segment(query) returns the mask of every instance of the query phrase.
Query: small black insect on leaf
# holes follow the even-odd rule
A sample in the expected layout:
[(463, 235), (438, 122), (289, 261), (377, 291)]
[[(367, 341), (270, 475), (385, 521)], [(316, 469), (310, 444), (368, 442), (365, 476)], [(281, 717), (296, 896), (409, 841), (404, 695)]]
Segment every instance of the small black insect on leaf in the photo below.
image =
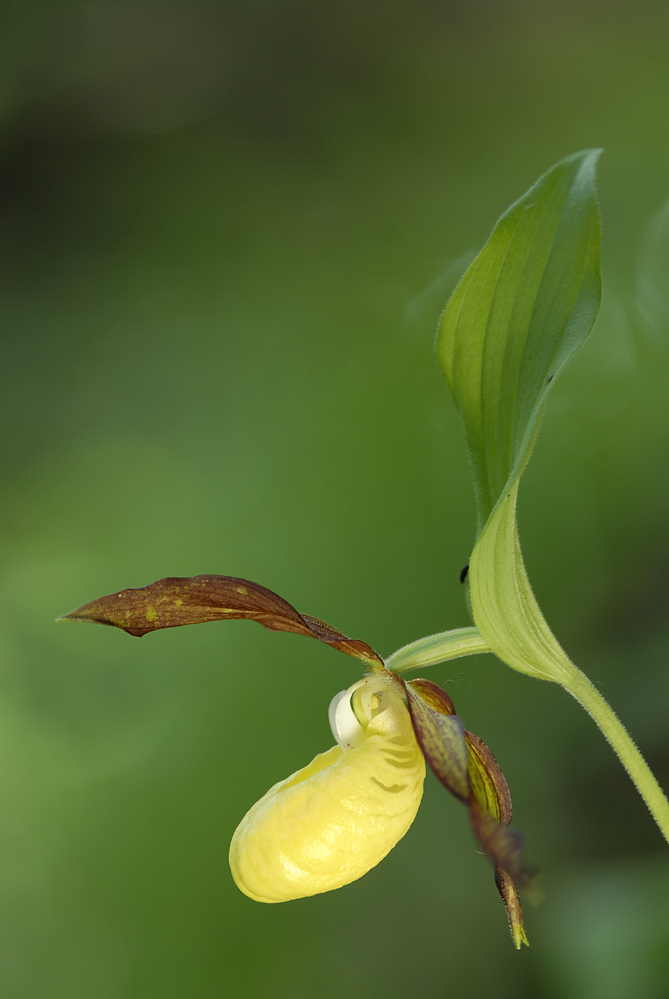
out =
[(469, 563), (463, 567), (460, 573), (460, 583), (464, 584), (468, 574), (469, 568)]

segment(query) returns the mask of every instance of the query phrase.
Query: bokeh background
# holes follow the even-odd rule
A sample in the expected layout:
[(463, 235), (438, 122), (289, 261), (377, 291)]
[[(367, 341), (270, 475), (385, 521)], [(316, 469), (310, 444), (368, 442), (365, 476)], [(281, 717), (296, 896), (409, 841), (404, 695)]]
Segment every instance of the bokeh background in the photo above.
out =
[(0, 535), (0, 993), (4, 999), (340, 998), (665, 999), (669, 994), (669, 852), (620, 765), (589, 719), (561, 690), (514, 673), (488, 655), (435, 668), (468, 725), (489, 743), (506, 772), (530, 857), (541, 869), (546, 902), (526, 914), (531, 949), (515, 953), (487, 862), (475, 849), (464, 810), (429, 777), (423, 806), (409, 834), (376, 870), (342, 891), (280, 906), (261, 906), (240, 895), (229, 876), (226, 850), (237, 821), (265, 790), (331, 744), (326, 708), (332, 695), (358, 678), (358, 663), (316, 643), (239, 622), (157, 633), (139, 641), (109, 629), (53, 623), (57, 616), (96, 596), (170, 575), (218, 573), (248, 576), (387, 654), (420, 635), (469, 623), (458, 576), (472, 546), (475, 511), (462, 434), (432, 352), (436, 320), (457, 278), (500, 214), (553, 161), (583, 147), (602, 146), (605, 303), (594, 333), (554, 389), (539, 443), (521, 488), (520, 528), (529, 572), (544, 611), (567, 649), (619, 712), (666, 788), (669, 784), (669, 208), (669, 8), (652, 0), (343, 0), (314, 4), (294, 0), (4, 1), (0, 10), (0, 306), (2, 311)]

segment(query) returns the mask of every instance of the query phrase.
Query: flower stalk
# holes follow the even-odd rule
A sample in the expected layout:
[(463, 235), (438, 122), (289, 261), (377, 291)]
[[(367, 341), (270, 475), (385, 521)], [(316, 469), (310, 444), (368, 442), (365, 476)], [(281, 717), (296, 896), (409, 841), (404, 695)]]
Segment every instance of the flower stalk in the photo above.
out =
[(476, 627), (465, 627), (428, 636), (414, 641), (399, 649), (386, 659), (387, 668), (399, 674), (417, 669), (421, 669), (465, 656), (490, 652), (490, 648)]

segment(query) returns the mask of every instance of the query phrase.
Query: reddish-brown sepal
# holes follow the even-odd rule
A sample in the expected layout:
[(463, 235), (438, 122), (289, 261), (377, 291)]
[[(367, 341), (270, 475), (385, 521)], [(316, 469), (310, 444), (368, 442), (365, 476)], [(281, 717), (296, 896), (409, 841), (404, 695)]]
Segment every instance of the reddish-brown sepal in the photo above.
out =
[(295, 633), (314, 638), (341, 651), (364, 661), (375, 669), (384, 667), (383, 660), (367, 643), (349, 637), (317, 618), (301, 614), (290, 604), (271, 590), (246, 579), (217, 575), (202, 575), (191, 577), (168, 577), (141, 588), (127, 589), (94, 600), (64, 616), (66, 620), (87, 621), (116, 627), (138, 638), (155, 630), (221, 620), (238, 619), (255, 620), (269, 630)]

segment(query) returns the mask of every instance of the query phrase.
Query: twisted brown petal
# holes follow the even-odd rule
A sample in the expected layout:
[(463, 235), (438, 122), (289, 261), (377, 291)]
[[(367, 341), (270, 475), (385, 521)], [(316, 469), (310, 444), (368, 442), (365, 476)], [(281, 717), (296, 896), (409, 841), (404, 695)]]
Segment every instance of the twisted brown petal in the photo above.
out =
[(489, 747), (476, 735), (470, 732), (464, 732), (469, 750), (469, 775), (473, 796), (483, 809), (504, 825), (508, 825), (512, 817), (512, 802), (507, 782), (501, 769)]
[(495, 880), (507, 910), (513, 939), (517, 948), (527, 943), (517, 885), (529, 887), (532, 879), (522, 859), (522, 834), (509, 828), (512, 814), (511, 798), (505, 778), (492, 752), (479, 737), (465, 730), (450, 698), (437, 684), (424, 679), (405, 682), (408, 705), (417, 739), (429, 765), (442, 784), (469, 808), (470, 820), (476, 838), (495, 866)]
[(430, 689), (424, 693), (425, 685), (431, 681), (409, 681), (406, 685), (409, 710), (418, 742), (429, 765), (435, 775), (451, 793), (465, 804), (469, 804), (471, 794), (468, 772), (469, 756), (462, 720), (453, 712), (439, 708), (453, 706), (445, 693), (431, 683), (443, 696), (448, 703), (444, 702)]
[(517, 950), (521, 949), (521, 944), (530, 945), (525, 932), (521, 905), (517, 887), (512, 877), (501, 868), (496, 868), (495, 873), (496, 884), (507, 911), (512, 937)]
[(191, 577), (168, 577), (141, 588), (127, 589), (94, 600), (64, 616), (65, 620), (87, 621), (117, 627), (136, 637), (161, 629), (221, 620), (244, 619), (256, 621), (269, 630), (291, 632), (314, 638), (342, 652), (362, 660), (375, 668), (383, 667), (383, 659), (365, 642), (350, 638), (317, 618), (301, 614), (290, 604), (271, 590), (246, 579), (216, 575), (202, 575)]

